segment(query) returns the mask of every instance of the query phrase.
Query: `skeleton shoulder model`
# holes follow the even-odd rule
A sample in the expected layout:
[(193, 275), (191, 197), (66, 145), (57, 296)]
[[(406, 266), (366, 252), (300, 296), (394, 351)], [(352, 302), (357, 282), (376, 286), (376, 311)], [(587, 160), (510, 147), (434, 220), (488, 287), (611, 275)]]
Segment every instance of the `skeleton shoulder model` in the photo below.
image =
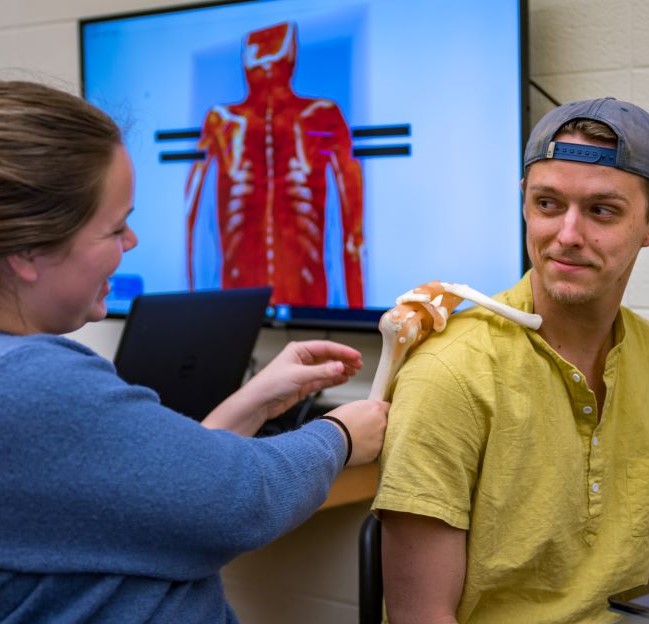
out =
[(523, 326), (535, 329), (540, 327), (542, 320), (538, 314), (527, 313), (497, 301), (465, 285), (436, 281), (432, 281), (411, 290), (397, 298), (396, 306), (387, 311), (380, 319), (379, 327), (382, 337), (382, 348), (378, 366), (369, 395), (369, 399), (384, 400), (388, 397), (390, 386), (397, 372), (411, 350), (425, 339), (431, 331), (441, 332), (445, 329), (447, 320), (455, 308), (465, 299), (469, 300)]

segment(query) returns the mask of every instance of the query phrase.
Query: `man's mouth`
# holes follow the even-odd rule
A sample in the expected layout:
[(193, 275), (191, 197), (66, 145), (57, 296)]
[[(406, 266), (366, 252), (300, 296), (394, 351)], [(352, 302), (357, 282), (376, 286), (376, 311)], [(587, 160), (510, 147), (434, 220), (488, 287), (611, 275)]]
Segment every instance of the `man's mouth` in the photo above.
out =
[(596, 267), (591, 261), (580, 258), (575, 258), (556, 256), (549, 255), (545, 258), (554, 265), (557, 269), (568, 271), (576, 271), (584, 269), (592, 269)]

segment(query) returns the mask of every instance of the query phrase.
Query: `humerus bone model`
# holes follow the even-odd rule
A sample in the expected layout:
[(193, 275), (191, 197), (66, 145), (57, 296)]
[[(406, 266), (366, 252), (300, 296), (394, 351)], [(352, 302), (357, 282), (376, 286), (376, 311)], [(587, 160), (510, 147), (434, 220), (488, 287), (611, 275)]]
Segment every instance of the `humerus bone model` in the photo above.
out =
[(523, 326), (533, 329), (538, 329), (543, 321), (540, 315), (527, 313), (497, 301), (465, 285), (435, 281), (432, 281), (411, 290), (397, 298), (396, 306), (384, 313), (379, 322), (379, 327), (382, 337), (382, 348), (378, 366), (371, 388), (369, 398), (379, 400), (387, 400), (391, 382), (411, 349), (423, 341), (432, 330), (440, 332), (445, 329), (447, 320), (455, 308), (465, 299), (471, 301)]

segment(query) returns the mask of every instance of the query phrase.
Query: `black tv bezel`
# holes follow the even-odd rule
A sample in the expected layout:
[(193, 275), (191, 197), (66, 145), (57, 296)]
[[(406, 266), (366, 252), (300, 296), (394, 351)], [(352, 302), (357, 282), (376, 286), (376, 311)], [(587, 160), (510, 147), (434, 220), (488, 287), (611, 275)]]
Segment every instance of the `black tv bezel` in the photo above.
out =
[[(341, 330), (369, 332), (378, 331), (378, 322), (388, 308), (301, 307), (290, 306), (291, 318), (282, 320), (268, 316), (265, 326), (270, 327), (304, 329)], [(78, 20), (79, 78), (81, 94), (85, 98), (85, 60), (83, 30), (86, 25), (93, 23), (196, 10), (252, 2), (257, 2), (261, 0), (213, 0), (182, 5), (96, 15)], [(520, 131), (521, 142), (520, 149), (520, 164), (522, 173), (522, 158), (530, 130), (529, 79), (529, 21), (528, 0), (518, 0), (520, 56), (519, 60)], [(521, 276), (531, 267), (525, 244), (525, 224), (521, 209), (520, 213), (521, 249), (521, 261), (520, 272)], [(128, 313), (108, 312), (107, 318), (124, 320)]]

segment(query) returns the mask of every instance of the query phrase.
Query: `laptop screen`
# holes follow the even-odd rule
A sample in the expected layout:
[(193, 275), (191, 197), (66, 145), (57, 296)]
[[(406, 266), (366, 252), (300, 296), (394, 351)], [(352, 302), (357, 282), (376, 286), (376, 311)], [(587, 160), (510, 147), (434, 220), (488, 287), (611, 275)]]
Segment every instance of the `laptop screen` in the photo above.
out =
[(114, 360), (118, 374), (127, 382), (149, 387), (160, 394), (161, 404), (200, 421), (218, 404), (240, 387), (249, 364), (258, 335), (263, 323), (271, 292), (269, 287), (182, 293), (142, 295), (136, 298), (126, 321)]

